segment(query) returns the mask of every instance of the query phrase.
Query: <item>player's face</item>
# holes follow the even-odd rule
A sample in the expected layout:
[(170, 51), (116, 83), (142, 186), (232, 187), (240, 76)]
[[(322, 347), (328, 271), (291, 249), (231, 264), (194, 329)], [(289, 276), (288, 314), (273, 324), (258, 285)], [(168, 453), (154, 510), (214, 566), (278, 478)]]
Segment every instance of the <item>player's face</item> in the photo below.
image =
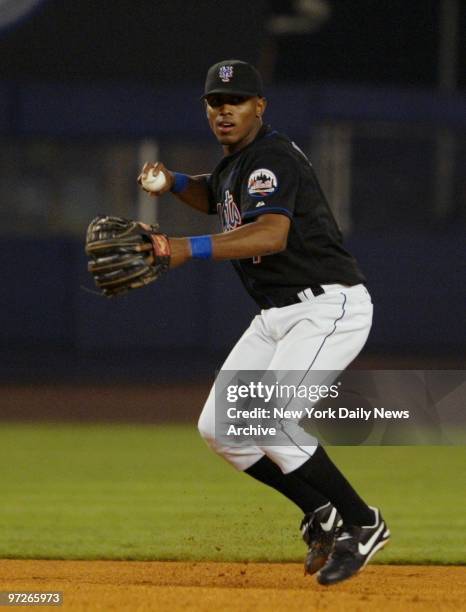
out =
[(251, 142), (255, 137), (262, 124), (262, 115), (265, 109), (266, 102), (264, 98), (243, 96), (230, 94), (213, 94), (206, 97), (206, 112), (210, 126), (217, 139), (223, 146), (225, 150), (231, 153), (242, 148)]

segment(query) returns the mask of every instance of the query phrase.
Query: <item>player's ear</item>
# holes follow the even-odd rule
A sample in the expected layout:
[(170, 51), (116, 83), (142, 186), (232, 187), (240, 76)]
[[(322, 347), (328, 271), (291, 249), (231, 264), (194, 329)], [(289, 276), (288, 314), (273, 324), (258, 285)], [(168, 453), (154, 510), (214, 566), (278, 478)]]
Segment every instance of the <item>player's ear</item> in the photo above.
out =
[(256, 117), (261, 119), (265, 111), (267, 105), (267, 101), (266, 98), (262, 97), (258, 97), (257, 99), (256, 108)]

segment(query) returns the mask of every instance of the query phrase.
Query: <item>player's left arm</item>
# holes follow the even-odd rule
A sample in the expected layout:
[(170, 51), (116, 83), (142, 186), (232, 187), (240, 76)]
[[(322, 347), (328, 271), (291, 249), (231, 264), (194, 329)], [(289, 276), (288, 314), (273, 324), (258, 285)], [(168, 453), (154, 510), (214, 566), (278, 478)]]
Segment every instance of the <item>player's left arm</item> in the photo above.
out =
[(89, 256), (88, 269), (101, 293), (110, 298), (147, 285), (156, 280), (171, 267), (177, 267), (193, 257), (204, 259), (235, 259), (265, 255), (285, 249), (289, 226), (289, 220), (278, 215), (264, 215), (264, 217), (227, 234), (189, 238), (169, 238), (158, 230), (158, 226), (111, 216), (99, 216), (92, 220), (87, 229), (86, 236), (85, 252)]
[(265, 150), (251, 165), (247, 179), (243, 183), (241, 197), (241, 215), (243, 224), (232, 231), (205, 237), (206, 252), (203, 251), (203, 242), (198, 253), (196, 239), (170, 239), (172, 254), (171, 267), (176, 267), (193, 257), (205, 256), (214, 260), (241, 259), (270, 255), (286, 249), (289, 230), (293, 216), (299, 180), (297, 164), (290, 155)]
[[(231, 231), (204, 237), (204, 241), (208, 250), (210, 242), (211, 256), (206, 252), (206, 258), (217, 260), (242, 259), (268, 255), (280, 252), (286, 249), (291, 221), (289, 217), (282, 214), (274, 214), (270, 213), (258, 216), (256, 220), (239, 227)], [(171, 269), (180, 265), (197, 256), (196, 251), (193, 255), (193, 244), (191, 238), (170, 238), (171, 259), (170, 264)]]

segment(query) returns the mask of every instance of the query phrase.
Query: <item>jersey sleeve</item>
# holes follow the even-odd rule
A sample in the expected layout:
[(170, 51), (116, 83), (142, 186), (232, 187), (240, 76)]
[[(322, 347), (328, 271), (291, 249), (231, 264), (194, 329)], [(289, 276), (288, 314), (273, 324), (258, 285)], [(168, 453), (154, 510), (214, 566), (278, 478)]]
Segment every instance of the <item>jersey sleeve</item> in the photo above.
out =
[(263, 214), (271, 213), (280, 214), (293, 218), (295, 203), (299, 185), (299, 171), (297, 161), (288, 155), (275, 152), (270, 154), (264, 154), (256, 158), (245, 175), (245, 179), (241, 189), (241, 215), (243, 220), (248, 220)]
[(205, 175), (206, 179), (206, 183), (208, 192), (208, 211), (207, 211), (209, 215), (217, 214), (217, 204), (215, 200), (215, 195), (213, 190), (212, 181), (212, 176), (210, 173), (209, 175)]

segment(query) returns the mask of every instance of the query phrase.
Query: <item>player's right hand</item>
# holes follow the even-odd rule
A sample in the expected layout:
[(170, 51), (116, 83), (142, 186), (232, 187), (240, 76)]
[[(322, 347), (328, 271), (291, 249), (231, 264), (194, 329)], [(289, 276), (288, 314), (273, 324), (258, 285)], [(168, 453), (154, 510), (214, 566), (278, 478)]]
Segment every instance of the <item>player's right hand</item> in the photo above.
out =
[[(138, 183), (145, 192), (152, 196), (159, 196), (171, 190), (173, 186), (175, 178), (174, 179), (173, 173), (168, 170), (162, 162), (146, 162), (143, 167), (137, 179)], [(143, 184), (143, 179), (147, 178), (147, 174), (151, 169), (155, 175), (161, 172), (165, 176), (166, 182), (162, 188), (155, 192), (144, 188)]]

